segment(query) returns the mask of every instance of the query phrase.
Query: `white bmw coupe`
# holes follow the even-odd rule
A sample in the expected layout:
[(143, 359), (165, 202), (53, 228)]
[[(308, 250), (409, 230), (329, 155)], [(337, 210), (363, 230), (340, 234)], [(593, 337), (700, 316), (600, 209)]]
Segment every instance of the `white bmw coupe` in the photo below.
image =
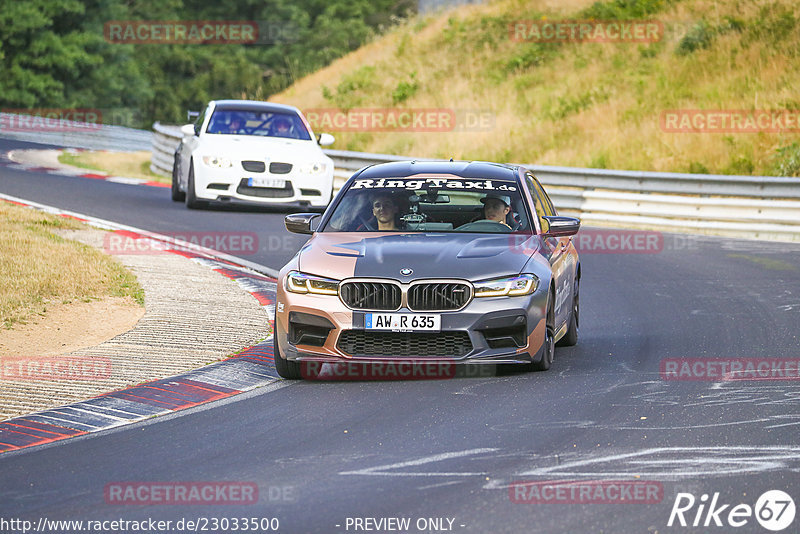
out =
[(333, 161), (323, 153), (320, 147), (334, 143), (334, 137), (326, 133), (315, 137), (306, 119), (296, 107), (266, 102), (239, 100), (210, 101), (195, 123), (182, 126), (183, 139), (175, 153), (172, 180), (172, 201), (185, 201), (188, 208), (198, 208), (211, 203), (239, 203), (281, 205), (306, 208), (325, 208), (333, 197)]

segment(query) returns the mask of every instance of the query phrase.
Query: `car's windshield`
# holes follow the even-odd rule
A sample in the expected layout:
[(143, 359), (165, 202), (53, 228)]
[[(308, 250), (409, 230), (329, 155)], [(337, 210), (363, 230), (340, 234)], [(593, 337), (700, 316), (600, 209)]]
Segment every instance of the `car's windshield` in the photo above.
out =
[(215, 109), (205, 132), (213, 134), (236, 135), (246, 135), (268, 137), (275, 137), (304, 140), (311, 140), (311, 137), (301, 118), (295, 113), (281, 113), (247, 110), (229, 109)]
[(364, 180), (356, 180), (346, 191), (322, 231), (327, 232), (370, 232), (375, 231), (495, 233), (530, 232), (531, 228), (528, 213), (516, 182), (491, 179), (481, 179), (453, 177), (407, 177)]

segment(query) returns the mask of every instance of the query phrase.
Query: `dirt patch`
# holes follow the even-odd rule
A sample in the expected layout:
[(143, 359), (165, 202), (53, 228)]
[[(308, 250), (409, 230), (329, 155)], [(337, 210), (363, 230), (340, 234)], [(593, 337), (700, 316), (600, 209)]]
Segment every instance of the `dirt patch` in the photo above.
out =
[(28, 320), (27, 324), (16, 324), (12, 330), (0, 329), (0, 357), (27, 357), (58, 356), (77, 350), (97, 345), (132, 329), (145, 313), (145, 309), (130, 298), (107, 297), (100, 300), (88, 302), (75, 302), (68, 304), (48, 304), (45, 317), (34, 317)]

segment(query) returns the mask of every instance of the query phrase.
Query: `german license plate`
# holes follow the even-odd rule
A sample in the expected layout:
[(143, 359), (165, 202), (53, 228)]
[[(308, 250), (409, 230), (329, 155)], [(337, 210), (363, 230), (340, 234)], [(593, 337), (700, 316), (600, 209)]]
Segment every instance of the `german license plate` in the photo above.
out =
[(365, 316), (365, 329), (370, 330), (386, 330), (402, 332), (427, 331), (440, 331), (441, 327), (441, 316), (438, 314), (393, 314), (367, 313)]
[(248, 186), (253, 187), (276, 188), (281, 189), (285, 187), (286, 182), (284, 179), (268, 178), (254, 178), (250, 177), (252, 178), (248, 178)]

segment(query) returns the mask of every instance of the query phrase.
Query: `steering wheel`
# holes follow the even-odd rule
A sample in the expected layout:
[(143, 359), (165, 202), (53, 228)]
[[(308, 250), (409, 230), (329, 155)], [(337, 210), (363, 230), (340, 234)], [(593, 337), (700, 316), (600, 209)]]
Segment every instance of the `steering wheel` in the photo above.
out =
[(363, 215), (358, 215), (358, 219), (360, 220), (361, 224), (365, 230), (370, 231), (376, 231), (376, 229), (372, 224), (371, 222), (365, 219)]
[(456, 230), (462, 232), (478, 232), (501, 233), (511, 232), (511, 228), (505, 224), (495, 221), (484, 219), (468, 223), (467, 223), (457, 228)]

